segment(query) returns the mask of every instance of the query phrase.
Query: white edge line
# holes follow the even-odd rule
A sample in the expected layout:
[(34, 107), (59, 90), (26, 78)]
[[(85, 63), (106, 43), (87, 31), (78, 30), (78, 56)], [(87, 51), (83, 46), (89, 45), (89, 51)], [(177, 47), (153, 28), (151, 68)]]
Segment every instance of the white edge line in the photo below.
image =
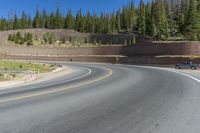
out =
[(28, 90), (36, 89), (42, 87), (46, 87), (50, 85), (50, 86), (58, 84), (60, 84), (68, 82), (75, 80), (80, 79), (87, 76), (91, 74), (92, 70), (86, 67), (80, 67), (89, 71), (88, 73), (79, 77), (77, 77), (73, 79), (68, 80), (60, 82), (50, 84), (46, 85), (42, 85), (37, 87), (33, 87), (28, 89), (24, 89), (14, 90), (4, 92), (0, 92), (0, 94), (4, 94), (8, 93), (17, 92)]
[(172, 70), (165, 68), (155, 67), (147, 66), (143, 66), (131, 65), (127, 65), (125, 66), (129, 66), (141, 68), (146, 68), (157, 69), (166, 71), (174, 73), (185, 76), (186, 77), (194, 80), (199, 83), (200, 83), (200, 79), (197, 78), (188, 74), (181, 72), (175, 71), (177, 70), (170, 69)]

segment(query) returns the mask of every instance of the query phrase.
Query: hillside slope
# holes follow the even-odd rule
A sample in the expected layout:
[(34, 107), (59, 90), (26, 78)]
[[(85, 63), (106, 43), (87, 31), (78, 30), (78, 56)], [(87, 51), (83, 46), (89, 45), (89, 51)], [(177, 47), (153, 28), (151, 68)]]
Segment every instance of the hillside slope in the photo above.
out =
[[(133, 34), (108, 34), (110, 35), (103, 34), (85, 33), (83, 33), (77, 32), (73, 30), (59, 29), (26, 29), (22, 30), (16, 30), (4, 31), (0, 32), (0, 45), (10, 44), (14, 44), (13, 42), (9, 42), (8, 39), (9, 34), (15, 34), (20, 31), (21, 35), (24, 35), (24, 33), (30, 33), (33, 35), (33, 39), (37, 38), (41, 40), (43, 39), (44, 34), (48, 33), (52, 33), (54, 34), (57, 41), (58, 41), (63, 38), (67, 41), (79, 43), (83, 44), (87, 43), (98, 44), (102, 44), (107, 45), (116, 44), (120, 45), (125, 44), (129, 44), (133, 43), (131, 42), (134, 36)], [(146, 40), (143, 38), (139, 40)]]

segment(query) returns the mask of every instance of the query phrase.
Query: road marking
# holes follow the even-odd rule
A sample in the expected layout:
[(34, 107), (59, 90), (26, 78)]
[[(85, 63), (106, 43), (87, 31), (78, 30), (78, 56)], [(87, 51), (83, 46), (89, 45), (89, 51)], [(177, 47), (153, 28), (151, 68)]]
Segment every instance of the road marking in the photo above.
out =
[(135, 67), (136, 69), (136, 67), (141, 68), (145, 68), (156, 69), (163, 70), (174, 73), (185, 76), (186, 77), (194, 80), (199, 83), (200, 83), (200, 79), (197, 78), (188, 74), (185, 74), (187, 73), (176, 71), (178, 70), (163, 68), (157, 67), (145, 66), (141, 66), (131, 65), (127, 65), (125, 66), (129, 66), (133, 68)]
[(29, 90), (36, 89), (42, 87), (46, 87), (55, 85), (69, 82), (75, 80), (80, 79), (87, 76), (91, 74), (92, 70), (91, 72), (91, 69), (84, 67), (80, 67), (89, 71), (87, 74), (77, 77), (73, 79), (68, 80), (60, 82), (53, 83), (46, 85), (42, 85), (37, 87), (33, 87), (31, 88), (25, 89), (13, 90), (4, 92), (0, 92), (0, 94), (5, 94), (15, 92), (25, 91), (26, 90), (26, 91)]
[(194, 80), (198, 82), (199, 83), (200, 83), (200, 79), (197, 78), (188, 74), (181, 72), (180, 72), (173, 70), (170, 71), (169, 69), (168, 71), (176, 73), (184, 76)]
[(78, 84), (69, 86), (67, 88), (63, 88), (52, 90), (41, 92), (36, 93), (24, 96), (21, 96), (7, 99), (3, 100), (0, 100), (0, 103), (12, 102), (13, 101), (21, 100), (35, 97), (47, 95), (60, 92), (74, 88), (83, 86), (87, 85), (103, 80), (107, 78), (113, 74), (113, 71), (109, 68), (104, 68), (109, 72), (104, 76), (100, 77), (93, 80), (92, 80)]
[(148, 67), (150, 68), (154, 68), (167, 71), (172, 72), (177, 74), (182, 75), (186, 77), (194, 80), (199, 83), (200, 83), (200, 79), (199, 79), (195, 77), (190, 75), (183, 72), (178, 71), (173, 69), (162, 68), (152, 67)]

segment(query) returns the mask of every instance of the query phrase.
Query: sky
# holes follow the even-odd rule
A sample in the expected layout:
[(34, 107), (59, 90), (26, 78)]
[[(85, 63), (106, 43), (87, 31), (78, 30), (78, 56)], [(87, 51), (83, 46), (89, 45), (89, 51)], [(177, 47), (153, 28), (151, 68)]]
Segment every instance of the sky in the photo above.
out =
[[(11, 14), (15, 12), (19, 15), (23, 11), (24, 11), (32, 16), (35, 14), (35, 10), (37, 5), (38, 5), (41, 12), (44, 8), (49, 12), (56, 9), (57, 5), (58, 5), (63, 14), (65, 15), (68, 9), (71, 9), (74, 14), (80, 9), (85, 13), (88, 9), (90, 12), (94, 12), (94, 11), (98, 14), (101, 12), (112, 12), (112, 11), (117, 9), (125, 4), (131, 0), (3, 0), (1, 1), (0, 10), (0, 16), (7, 17), (9, 13), (10, 14)], [(135, 4), (138, 5), (139, 1), (140, 0), (135, 0)]]

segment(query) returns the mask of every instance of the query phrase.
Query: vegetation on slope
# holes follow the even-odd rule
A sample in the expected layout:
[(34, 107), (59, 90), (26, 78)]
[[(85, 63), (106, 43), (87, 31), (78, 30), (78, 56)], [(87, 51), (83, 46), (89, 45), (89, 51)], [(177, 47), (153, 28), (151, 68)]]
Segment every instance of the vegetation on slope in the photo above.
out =
[(39, 72), (40, 73), (44, 73), (49, 72), (55, 69), (55, 66), (54, 65), (42, 64), (37, 64), (25, 62), (13, 61), (7, 61), (1, 60), (0, 63), (0, 81), (4, 80), (8, 80), (14, 78), (15, 78), (20, 75), (26, 74), (30, 74), (30, 73), (34, 74)]
[(21, 44), (22, 46), (25, 42), (27, 46), (28, 45), (29, 46), (30, 45), (34, 45), (32, 44), (33, 42), (33, 38), (32, 34), (28, 32), (29, 33), (26, 33), (22, 36), (20, 32), (15, 33), (17, 34), (9, 34), (8, 39), (8, 41), (12, 41), (16, 43), (17, 44)]
[(132, 45), (136, 44), (136, 37), (134, 34), (124, 35), (101, 35), (91, 36), (90, 34), (86, 35), (81, 33), (82, 34), (75, 35), (71, 33), (66, 33), (64, 29), (64, 31), (54, 30), (46, 31), (43, 29), (39, 31), (36, 30), (34, 30), (38, 32), (36, 33), (31, 30), (19, 30), (15, 32), (11, 31), (9, 31), (9, 36), (8, 33), (8, 32), (4, 34), (4, 36), (8, 36), (7, 39), (4, 43), (8, 42), (8, 44), (13, 42), (16, 44), (24, 45), (24, 44), (28, 46), (32, 45), (37, 46), (50, 46), (73, 47), (71, 48), (78, 47), (96, 46), (107, 45), (114, 45), (118, 44), (123, 45)]

